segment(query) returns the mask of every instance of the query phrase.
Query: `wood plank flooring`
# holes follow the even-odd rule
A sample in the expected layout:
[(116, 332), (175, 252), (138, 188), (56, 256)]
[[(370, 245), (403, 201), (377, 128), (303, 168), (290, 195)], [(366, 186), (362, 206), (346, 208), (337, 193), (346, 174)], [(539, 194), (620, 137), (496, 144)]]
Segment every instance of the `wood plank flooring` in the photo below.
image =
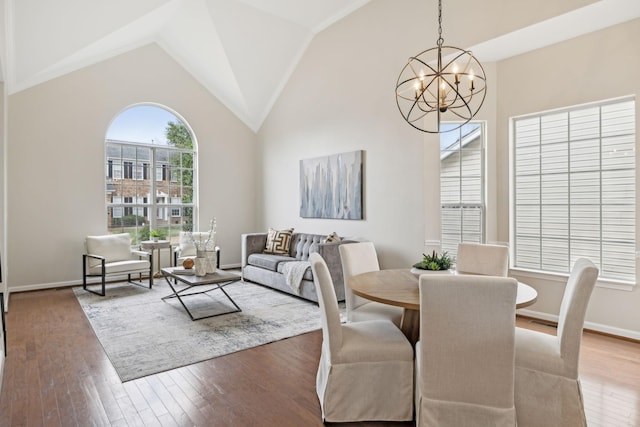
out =
[[(0, 397), (0, 426), (267, 426), (322, 426), (320, 409), (315, 392), (315, 379), (322, 337), (318, 331), (166, 372), (123, 383), (119, 379), (92, 330), (71, 289), (63, 289), (12, 294), (7, 320), (8, 352)], [(585, 332), (582, 349), (580, 367), (587, 417), (591, 427), (640, 426), (640, 344)], [(518, 318), (518, 325), (555, 333), (553, 328)], [(344, 424), (360, 426), (412, 426), (413, 423), (377, 423)]]

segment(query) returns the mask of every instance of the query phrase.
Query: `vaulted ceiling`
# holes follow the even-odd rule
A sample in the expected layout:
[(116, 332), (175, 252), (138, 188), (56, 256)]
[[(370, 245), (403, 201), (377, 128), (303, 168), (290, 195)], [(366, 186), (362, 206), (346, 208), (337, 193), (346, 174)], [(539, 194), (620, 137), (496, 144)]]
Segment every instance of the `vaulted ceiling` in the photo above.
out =
[[(253, 130), (258, 130), (314, 35), (366, 4), (369, 0), (122, 0), (97, 1), (75, 0), (5, 0), (7, 17), (5, 79), (9, 95), (48, 80), (142, 46), (155, 42), (177, 61), (207, 89)], [(580, 9), (471, 48), (481, 60), (494, 61), (576, 36), (640, 16), (640, 0), (601, 0)]]
[(10, 94), (138, 47), (155, 42), (177, 61), (203, 85), (252, 129), (258, 129), (314, 35), (368, 2), (368, 0), (267, 0), (116, 0), (102, 1), (68, 0), (47, 1), (37, 0), (9, 0), (9, 18), (6, 80)]

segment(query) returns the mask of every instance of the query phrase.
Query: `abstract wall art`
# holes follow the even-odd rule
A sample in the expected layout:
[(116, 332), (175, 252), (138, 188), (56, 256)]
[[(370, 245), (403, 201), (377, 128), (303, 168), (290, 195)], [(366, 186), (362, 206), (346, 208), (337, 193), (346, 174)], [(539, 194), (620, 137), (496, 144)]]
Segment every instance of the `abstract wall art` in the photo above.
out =
[(323, 218), (359, 220), (363, 219), (363, 205), (362, 201), (363, 183), (363, 150), (350, 152), (309, 159), (300, 160), (300, 193), (301, 197), (300, 210), (300, 216), (304, 218)]

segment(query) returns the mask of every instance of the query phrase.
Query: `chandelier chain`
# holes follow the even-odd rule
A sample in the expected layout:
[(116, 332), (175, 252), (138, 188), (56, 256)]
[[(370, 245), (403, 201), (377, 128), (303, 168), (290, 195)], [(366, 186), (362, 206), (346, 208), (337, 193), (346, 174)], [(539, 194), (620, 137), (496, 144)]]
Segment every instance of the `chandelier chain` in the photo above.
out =
[(437, 46), (442, 46), (444, 41), (443, 37), (442, 36), (442, 0), (439, 0), (438, 5), (439, 5), (438, 12), (438, 33), (439, 37), (437, 41)]

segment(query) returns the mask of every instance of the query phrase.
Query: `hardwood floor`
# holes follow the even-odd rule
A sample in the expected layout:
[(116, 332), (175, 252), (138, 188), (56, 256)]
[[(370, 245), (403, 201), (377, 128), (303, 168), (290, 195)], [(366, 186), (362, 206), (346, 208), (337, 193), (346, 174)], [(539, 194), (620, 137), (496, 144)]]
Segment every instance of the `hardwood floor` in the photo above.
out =
[[(0, 397), (0, 426), (305, 426), (321, 426), (320, 410), (315, 391), (315, 378), (322, 336), (318, 331), (166, 372), (123, 383), (119, 379), (94, 334), (71, 289), (67, 289), (11, 294), (10, 312), (6, 315), (8, 335), (8, 352)], [(581, 355), (580, 369), (589, 426), (640, 426), (640, 344), (585, 332)], [(555, 333), (553, 328), (519, 318), (518, 325)], [(377, 423), (343, 424), (361, 426), (410, 426), (414, 423)]]

